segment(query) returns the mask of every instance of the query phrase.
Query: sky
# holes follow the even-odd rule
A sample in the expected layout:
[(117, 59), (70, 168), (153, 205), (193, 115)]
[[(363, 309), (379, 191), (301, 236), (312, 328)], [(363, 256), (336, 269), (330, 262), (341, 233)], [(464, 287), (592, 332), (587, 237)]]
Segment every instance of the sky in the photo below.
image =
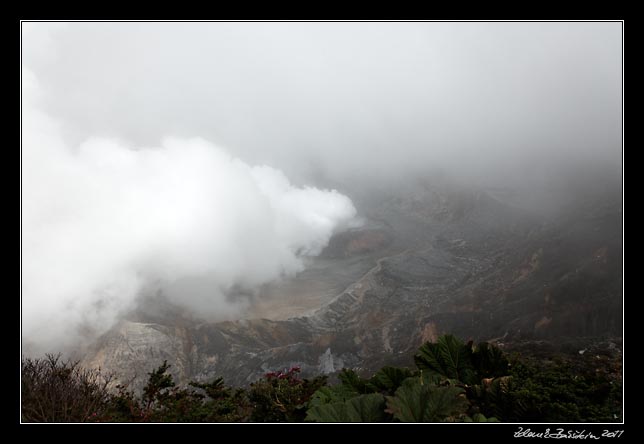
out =
[(469, 175), (485, 176), (490, 170), (511, 172), (540, 163), (573, 163), (582, 159), (619, 160), (621, 148), (621, 23), (201, 23), (33, 23), (23, 24), (23, 62), (36, 72), (45, 92), (44, 108), (63, 122), (65, 138), (75, 145), (91, 135), (123, 139), (140, 146), (153, 146), (166, 136), (206, 138), (249, 162), (271, 164), (302, 182), (311, 174), (324, 173), (342, 178), (390, 171), (396, 175), (402, 168), (442, 166)]
[(361, 223), (351, 197), (351, 183), (368, 184), (392, 178), (430, 175), (442, 170), (459, 179), (487, 186), (521, 187), (533, 190), (550, 185), (574, 171), (582, 175), (599, 167), (618, 177), (622, 163), (622, 24), (617, 22), (482, 23), (478, 22), (284, 23), (26, 22), (22, 24), (22, 123), (23, 335), (31, 342), (54, 348), (82, 331), (97, 334), (109, 328), (145, 287), (159, 281), (171, 287), (188, 278), (207, 278), (213, 291), (177, 292), (175, 300), (214, 319), (227, 318), (244, 309), (244, 303), (225, 296), (233, 286), (252, 288), (303, 269), (306, 258), (318, 254), (333, 233)]

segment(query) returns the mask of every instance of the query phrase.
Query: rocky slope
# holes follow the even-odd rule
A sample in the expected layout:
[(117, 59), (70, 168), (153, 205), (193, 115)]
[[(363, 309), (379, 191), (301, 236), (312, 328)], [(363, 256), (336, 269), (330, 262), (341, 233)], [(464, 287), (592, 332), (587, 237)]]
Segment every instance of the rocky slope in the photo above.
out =
[(506, 342), (537, 339), (556, 340), (566, 337), (622, 336), (622, 259), (621, 206), (597, 201), (582, 202), (554, 220), (543, 221), (480, 192), (423, 186), (394, 193), (384, 192), (361, 201), (368, 222), (364, 227), (336, 236), (319, 259), (295, 279), (272, 286), (248, 314), (251, 319), (214, 323), (200, 322), (170, 309), (162, 316), (143, 310), (129, 317), (103, 336), (84, 359), (86, 364), (114, 371), (125, 382), (140, 387), (147, 373), (167, 359), (177, 380), (206, 380), (222, 375), (228, 383), (242, 385), (252, 382), (267, 371), (299, 365), (304, 374), (333, 373), (346, 366), (370, 372), (385, 364), (408, 365), (419, 344), (446, 332), (477, 340), (499, 339)]

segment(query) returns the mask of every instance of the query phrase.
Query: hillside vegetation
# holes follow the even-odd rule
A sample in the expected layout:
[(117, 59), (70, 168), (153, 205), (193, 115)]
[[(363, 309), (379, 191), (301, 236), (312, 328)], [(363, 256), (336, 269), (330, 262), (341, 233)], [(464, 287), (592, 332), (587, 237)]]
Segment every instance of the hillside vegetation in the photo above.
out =
[(367, 379), (352, 369), (343, 369), (338, 375), (339, 384), (329, 385), (327, 375), (301, 379), (299, 366), (268, 373), (247, 388), (226, 386), (222, 377), (207, 383), (192, 382), (185, 386), (176, 386), (165, 362), (151, 372), (142, 393), (136, 394), (125, 386), (113, 384), (111, 377), (50, 355), (43, 359), (22, 359), (22, 422), (510, 422), (621, 422), (622, 410), (621, 366), (619, 362), (595, 359), (591, 356), (573, 361), (555, 356), (550, 360), (505, 353), (494, 345), (483, 342), (475, 345), (471, 342), (465, 343), (449, 334), (422, 345), (414, 356), (415, 369), (385, 366)]

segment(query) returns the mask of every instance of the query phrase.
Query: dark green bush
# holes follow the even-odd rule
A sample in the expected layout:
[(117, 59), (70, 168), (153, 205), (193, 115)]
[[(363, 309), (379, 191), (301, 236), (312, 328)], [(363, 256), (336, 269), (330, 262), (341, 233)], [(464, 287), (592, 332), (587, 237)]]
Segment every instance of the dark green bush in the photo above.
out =
[(487, 385), (478, 387), (468, 395), (481, 406), (481, 410), (487, 415), (493, 415), (505, 422), (611, 422), (619, 420), (621, 416), (621, 384), (595, 369), (591, 361), (586, 368), (580, 368), (564, 361), (542, 361), (524, 358), (514, 360), (507, 378), (495, 380)]

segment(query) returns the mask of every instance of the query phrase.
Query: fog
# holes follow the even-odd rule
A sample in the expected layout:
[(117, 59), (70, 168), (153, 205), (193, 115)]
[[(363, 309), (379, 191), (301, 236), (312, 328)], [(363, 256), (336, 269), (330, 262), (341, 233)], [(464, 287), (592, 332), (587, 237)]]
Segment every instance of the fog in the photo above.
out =
[[(107, 329), (147, 285), (162, 282), (174, 301), (213, 319), (232, 317), (244, 309), (246, 300), (230, 298), (229, 289), (240, 286), (252, 292), (256, 286), (302, 270), (307, 258), (319, 253), (333, 233), (361, 223), (352, 200), (352, 190), (389, 180), (443, 174), (473, 185), (521, 189), (527, 202), (543, 202), (544, 190), (563, 190), (574, 176), (620, 181), (622, 158), (622, 24), (602, 23), (22, 23), (22, 337), (46, 349), (78, 340), (79, 331), (90, 337)], [(181, 281), (207, 278), (209, 291), (186, 290)]]

